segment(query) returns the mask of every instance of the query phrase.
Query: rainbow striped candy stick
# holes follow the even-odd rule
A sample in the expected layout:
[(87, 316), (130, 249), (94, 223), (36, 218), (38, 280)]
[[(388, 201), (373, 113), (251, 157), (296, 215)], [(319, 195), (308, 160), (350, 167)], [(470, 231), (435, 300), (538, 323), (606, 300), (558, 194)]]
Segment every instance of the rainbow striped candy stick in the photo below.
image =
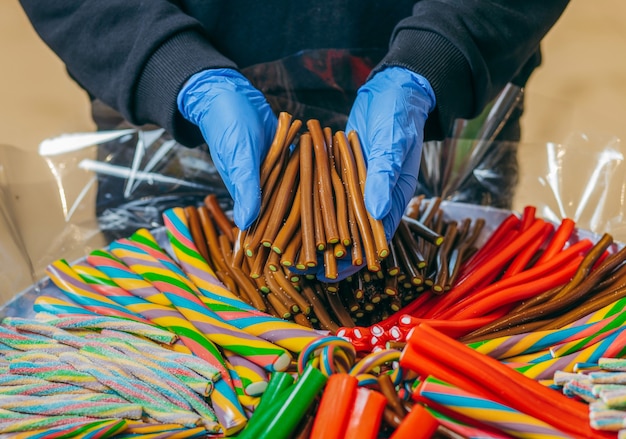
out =
[(177, 399), (185, 404), (188, 408), (193, 410), (202, 416), (203, 420), (208, 419), (213, 425), (217, 420), (216, 416), (207, 403), (196, 393), (175, 376), (164, 370), (159, 368), (155, 369), (148, 367), (130, 358), (124, 356), (114, 349), (109, 347), (99, 348), (91, 346), (87, 346), (81, 350), (80, 353), (95, 362), (104, 361), (111, 361), (138, 379), (149, 384), (163, 394), (164, 390), (173, 395)]
[(69, 347), (47, 338), (38, 338), (31, 336), (21, 334), (5, 326), (0, 326), (0, 343), (20, 351), (35, 351), (55, 354), (69, 350), (72, 350)]
[(55, 327), (68, 330), (77, 329), (88, 329), (92, 330), (109, 329), (113, 329), (138, 335), (145, 337), (156, 342), (169, 345), (178, 339), (177, 335), (169, 331), (159, 328), (154, 325), (147, 325), (142, 323), (103, 316), (92, 317), (84, 316), (73, 316), (48, 320), (46, 323)]
[(270, 371), (283, 371), (288, 367), (291, 361), (291, 354), (281, 347), (239, 329), (224, 321), (207, 307), (178, 275), (167, 268), (156, 259), (131, 241), (122, 239), (111, 244), (111, 252), (124, 261), (132, 270), (141, 275), (160, 291), (166, 295), (180, 312), (209, 338), (222, 347), (243, 356)]
[[(170, 376), (174, 377), (188, 387), (198, 394), (204, 397), (209, 396), (213, 388), (213, 380), (205, 378), (194, 371), (175, 362), (162, 357), (158, 357), (141, 351), (128, 343), (118, 338), (98, 335), (98, 341), (121, 352), (131, 360), (148, 368), (154, 371), (164, 370)], [(219, 373), (215, 369), (214, 379), (219, 379)]]
[[(212, 342), (177, 310), (155, 303), (151, 303), (117, 285), (117, 279), (112, 279), (95, 268), (80, 265), (75, 268), (81, 276), (86, 272), (85, 282), (92, 282), (89, 286), (101, 294), (106, 294), (105, 297), (140, 315), (149, 321), (162, 327), (167, 328), (179, 336), (187, 347), (188, 347), (197, 355), (219, 370), (223, 378), (228, 379), (228, 373), (220, 351)], [(116, 267), (115, 273), (120, 273), (121, 269)], [(141, 285), (142, 290), (146, 288)], [(132, 283), (137, 285), (136, 281)]]
[(109, 252), (102, 250), (95, 250), (88, 255), (86, 259), (89, 264), (97, 269), (106, 276), (100, 275), (92, 280), (94, 284), (104, 284), (103, 286), (111, 286), (110, 281), (137, 297), (139, 297), (153, 303), (165, 306), (172, 306), (170, 300), (142, 277), (134, 272), (119, 259)]
[(103, 401), (95, 399), (93, 400), (86, 399), (75, 401), (70, 400), (67, 398), (59, 398), (58, 395), (46, 396), (6, 395), (0, 395), (0, 406), (4, 409), (20, 413), (53, 416), (59, 415), (82, 416), (97, 418), (134, 419), (140, 419), (143, 412), (141, 405), (135, 404)]
[(205, 438), (207, 433), (204, 428), (197, 428), (193, 429), (189, 428), (183, 428), (178, 424), (158, 424), (133, 421), (127, 421), (126, 429), (124, 431), (118, 438), (157, 439), (185, 439), (201, 437)]
[(526, 376), (537, 380), (548, 379), (552, 379), (557, 370), (568, 372), (573, 371), (576, 364), (581, 363), (597, 363), (601, 357), (620, 357), (626, 355), (626, 326), (614, 332), (603, 340), (598, 342), (593, 345), (574, 353), (565, 356), (531, 364), (521, 367), (515, 369)]
[(77, 386), (67, 384), (51, 382), (44, 380), (46, 384), (31, 384), (7, 386), (0, 386), (0, 395), (11, 395), (34, 396), (64, 395), (65, 396), (72, 394), (84, 394), (85, 389)]
[[(88, 417), (62, 416), (51, 416), (22, 414), (0, 409), (0, 427), (3, 433), (24, 433), (12, 435), (12, 438), (26, 438), (31, 439), (35, 438), (74, 437), (65, 435), (75, 432), (84, 435), (76, 437), (93, 437), (104, 438), (109, 437), (121, 431), (125, 428), (126, 421), (117, 419), (107, 420), (96, 420)], [(49, 432), (53, 436), (48, 436)], [(92, 436), (88, 436), (91, 432)]]
[[(224, 430), (228, 432), (236, 432), (246, 424), (246, 417), (230, 384), (230, 377), (219, 352), (213, 343), (196, 329), (192, 324), (182, 317), (174, 319), (169, 314), (165, 317), (156, 317), (152, 315), (154, 323), (167, 328), (179, 335), (187, 348), (220, 371), (223, 379), (217, 382), (211, 395), (214, 410)], [(139, 304), (144, 305), (143, 313), (147, 313), (150, 309), (154, 312), (157, 305), (144, 303), (142, 300)], [(160, 307), (156, 311), (176, 311), (164, 307)], [(130, 279), (136, 282), (137, 278)], [(114, 303), (105, 297), (101, 297)], [(129, 294), (126, 298), (133, 295)]]
[(601, 327), (600, 327), (596, 333), (581, 339), (567, 342), (550, 347), (550, 351), (553, 357), (559, 357), (571, 354), (577, 352), (594, 344), (604, 339), (622, 328), (626, 319), (626, 312), (616, 315), (616, 318), (608, 318), (604, 320), (611, 320)]
[[(500, 337), (488, 340), (467, 344), (473, 349), (486, 355), (502, 360), (521, 355), (534, 353), (565, 343), (574, 343), (568, 348), (587, 345), (593, 337), (598, 337), (619, 327), (626, 321), (626, 311), (602, 319), (560, 329), (530, 332), (516, 335)], [(576, 342), (581, 341), (581, 345)]]
[(427, 407), (426, 409), (432, 416), (436, 418), (439, 423), (453, 432), (459, 434), (462, 438), (473, 439), (511, 439), (509, 435), (495, 431), (486, 431), (483, 427), (483, 429), (469, 425), (451, 417), (445, 415), (437, 411)]
[(77, 370), (90, 375), (108, 387), (120, 396), (130, 402), (140, 404), (147, 415), (160, 422), (177, 422), (189, 427), (195, 427), (199, 425), (201, 420), (198, 414), (188, 410), (184, 410), (171, 402), (165, 397), (141, 381), (133, 378), (127, 378), (114, 374), (103, 368), (99, 367), (82, 355), (66, 353), (60, 356), (61, 361), (70, 365)]
[(56, 316), (60, 317), (64, 316), (79, 315), (87, 315), (94, 316), (98, 315), (96, 312), (90, 311), (67, 298), (59, 298), (47, 295), (40, 295), (34, 301), (33, 310), (39, 314)]
[(572, 438), (568, 435), (542, 421), (510, 407), (482, 397), (475, 395), (431, 377), (428, 377), (418, 388), (419, 395), (464, 416), (516, 437), (537, 439), (542, 438)]
[(193, 242), (183, 208), (173, 208), (164, 212), (163, 216), (173, 250), (183, 269), (196, 286), (201, 294), (200, 299), (222, 319), (249, 333), (274, 343), (294, 353), (299, 353), (307, 345), (322, 336), (314, 330), (266, 314), (247, 304), (206, 275), (210, 270), (208, 264), (203, 260)]
[(89, 310), (101, 315), (121, 317), (142, 322), (143, 323), (148, 323), (146, 319), (137, 314), (133, 313), (111, 300), (93, 291), (80, 277), (65, 260), (57, 260), (48, 266), (46, 272), (54, 283), (59, 288), (72, 300)]
[(224, 353), (230, 365), (241, 381), (244, 393), (249, 396), (260, 396), (265, 390), (268, 383), (268, 376), (267, 372), (254, 363), (245, 358), (225, 349)]
[(626, 297), (624, 297), (615, 301), (608, 305), (594, 312), (590, 313), (583, 317), (563, 327), (566, 328), (584, 325), (584, 324), (597, 322), (605, 319), (613, 315), (621, 312), (625, 310), (626, 306)]
[(119, 438), (118, 433), (123, 432), (126, 428), (127, 421), (122, 419), (111, 419), (109, 420), (95, 420), (66, 424), (59, 427), (48, 428), (39, 430), (32, 430), (22, 433), (14, 433), (11, 437), (14, 439), (46, 439), (85, 438), (104, 439), (112, 437)]

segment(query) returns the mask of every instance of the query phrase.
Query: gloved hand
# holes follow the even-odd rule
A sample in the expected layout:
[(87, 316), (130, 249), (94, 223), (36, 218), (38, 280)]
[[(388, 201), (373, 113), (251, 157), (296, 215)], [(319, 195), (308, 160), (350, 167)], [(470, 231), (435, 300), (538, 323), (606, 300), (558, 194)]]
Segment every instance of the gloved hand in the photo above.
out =
[[(429, 113), (434, 109), (436, 103), (434, 92), (425, 78), (407, 69), (400, 67), (389, 67), (376, 74), (359, 89), (348, 120), (346, 133), (355, 130), (358, 134), (367, 164), (367, 174), (365, 188), (365, 206), (374, 219), (382, 219), (387, 239), (391, 240), (405, 211), (407, 204), (414, 195), (416, 189), (422, 150), (425, 123)], [(362, 267), (354, 267), (349, 260), (338, 260), (339, 277), (335, 282), (355, 273)], [(325, 277), (321, 258), (320, 257), (316, 277), (322, 281), (333, 282)]]
[(389, 67), (379, 72), (360, 88), (348, 119), (346, 133), (355, 130), (359, 136), (367, 164), (367, 174), (364, 199), (367, 210), (376, 219), (382, 220), (388, 240), (392, 238), (409, 201), (414, 195), (417, 185), (424, 135), (424, 126), (428, 115), (435, 107), (435, 95), (428, 81), (423, 77), (407, 69), (400, 67)]
[(277, 123), (277, 118), (271, 109), (264, 95), (236, 70), (223, 68), (202, 71), (192, 76), (179, 92), (177, 102), (179, 110), (184, 117), (199, 127), (207, 144), (216, 167), (234, 201), (233, 215), (235, 224), (242, 230), (247, 229), (258, 216), (261, 202), (260, 177), (259, 173), (261, 161), (265, 156), (275, 134)]

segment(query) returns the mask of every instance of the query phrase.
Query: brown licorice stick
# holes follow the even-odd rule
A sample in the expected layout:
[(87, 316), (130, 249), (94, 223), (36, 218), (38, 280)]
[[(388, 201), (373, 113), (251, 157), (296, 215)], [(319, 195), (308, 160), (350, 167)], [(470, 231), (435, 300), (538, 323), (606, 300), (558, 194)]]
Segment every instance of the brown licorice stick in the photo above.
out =
[[(244, 241), (244, 249), (246, 256), (253, 257), (256, 253), (261, 245), (262, 236), (268, 225), (272, 215), (267, 213), (262, 213), (255, 223), (252, 230), (248, 232)], [(273, 193), (269, 202), (268, 212), (272, 211), (276, 202), (277, 198)]]
[(333, 253), (336, 258), (340, 259), (344, 257), (347, 253), (346, 247), (342, 244), (344, 243), (339, 242), (334, 245), (333, 249)]
[(434, 245), (438, 246), (442, 244), (444, 239), (442, 235), (437, 233), (433, 230), (425, 226), (421, 222), (410, 217), (405, 214), (402, 219), (407, 226), (420, 237), (426, 241)]
[(420, 252), (418, 244), (410, 230), (409, 226), (403, 218), (399, 223), (397, 231), (402, 242), (404, 247), (411, 258), (414, 265), (419, 269), (423, 269), (426, 265), (425, 256)]
[(278, 296), (273, 292), (271, 292), (266, 295), (266, 297), (269, 302), (271, 306), (281, 318), (287, 320), (292, 317), (292, 313), (288, 306), (284, 304)]
[(300, 157), (298, 145), (290, 157), (289, 161), (277, 190), (276, 197), (276, 201), (271, 211), (266, 212), (265, 215), (269, 215), (270, 219), (265, 230), (261, 236), (261, 243), (265, 246), (270, 247), (278, 232), (282, 226), (288, 208), (292, 203), (296, 194), (298, 183), (298, 178), (300, 166), (299, 161)]
[(242, 295), (248, 298), (248, 302), (261, 311), (266, 311), (266, 306), (261, 295), (254, 284), (249, 277), (244, 274), (241, 268), (233, 266), (232, 264), (228, 238), (224, 235), (220, 235), (219, 238), (221, 248), (226, 262), (231, 264), (230, 267), (230, 273), (237, 284), (239, 290)]
[(314, 119), (310, 119), (306, 122), (312, 139), (315, 158), (315, 166), (318, 170), (317, 174), (318, 178), (319, 197), (323, 220), (326, 239), (326, 244), (334, 244), (340, 241), (332, 187), (332, 182), (327, 149), (322, 129), (318, 120)]
[(614, 271), (608, 276), (598, 283), (594, 289), (595, 290), (602, 291), (607, 290), (615, 286), (623, 284), (626, 280), (626, 264), (620, 267)]
[(526, 310), (530, 309), (547, 301), (553, 296), (559, 292), (563, 287), (562, 285), (550, 289), (532, 297), (524, 301), (511, 310), (508, 314), (516, 314)]
[(273, 272), (278, 272), (281, 267), (280, 259), (280, 255), (277, 253), (270, 251), (270, 252), (267, 259), (266, 266)]
[[(283, 267), (287, 267), (296, 266), (298, 269), (298, 261), (299, 253), (301, 246), (302, 238), (302, 234), (300, 230), (299, 230), (294, 233), (291, 241), (287, 245), (284, 251), (280, 257), (280, 263)], [(301, 269), (305, 269), (304, 265)]]
[(199, 253), (207, 263), (211, 264), (211, 259), (202, 229), (198, 212), (195, 206), (187, 206), (183, 208), (188, 224), (192, 239)]
[(322, 131), (323, 131), (324, 139), (326, 144), (327, 150), (327, 154), (329, 162), (329, 167), (331, 171), (335, 166), (335, 151), (333, 143), (333, 133), (331, 127), (324, 127)]
[(301, 313), (298, 313), (293, 316), (294, 322), (302, 326), (308, 327), (309, 328), (313, 328), (313, 326), (311, 322), (307, 316)]
[[(348, 135), (348, 139), (354, 158), (357, 169), (357, 173), (362, 196), (364, 196), (365, 190), (365, 184), (367, 172), (366, 163), (363, 153), (362, 147), (360, 143), (358, 135), (355, 131), (351, 131)], [(388, 243), (382, 221), (373, 218), (368, 211), (367, 216), (372, 230), (378, 257), (382, 259), (387, 257), (389, 253)]]
[[(337, 169), (341, 169), (341, 158), (338, 153), (337, 148), (333, 147), (333, 154), (331, 158), (330, 168), (332, 184), (335, 198), (335, 205), (337, 216), (337, 224), (340, 237), (340, 242), (345, 246), (349, 246), (351, 243), (351, 232), (349, 223), (347, 195), (345, 191), (344, 184)], [(332, 145), (332, 140), (330, 140), (330, 144)]]
[(340, 131), (335, 133), (335, 145), (341, 157), (343, 180), (346, 182), (349, 193), (349, 200), (353, 206), (356, 222), (358, 225), (360, 235), (365, 254), (366, 263), (369, 270), (375, 272), (380, 270), (380, 264), (378, 260), (376, 245), (361, 191), (356, 163), (344, 132)]
[(546, 324), (547, 320), (536, 320), (538, 321), (529, 322), (502, 328), (495, 328), (491, 330), (487, 327), (476, 330), (457, 339), (465, 344), (478, 342), (486, 340), (491, 340), (496, 338), (503, 337), (525, 333), (538, 331), (542, 326)]
[(549, 330), (562, 328), (584, 317), (618, 301), (626, 296), (626, 285), (621, 285), (605, 292), (599, 294), (580, 304), (566, 313), (554, 319), (548, 321), (544, 321), (543, 325), (539, 327), (539, 330)]
[(395, 386), (388, 374), (382, 374), (377, 377), (377, 381), (382, 394), (387, 398), (387, 402), (389, 407), (402, 419), (407, 413), (403, 404), (395, 388)]
[(384, 293), (388, 296), (397, 296), (398, 294), (398, 277), (396, 276), (387, 276), (385, 279)]
[(431, 198), (426, 207), (420, 216), (419, 222), (427, 227), (431, 227), (431, 223), (440, 207), (441, 201), (440, 196)]
[(337, 260), (334, 253), (334, 249), (332, 246), (328, 246), (323, 252), (324, 268), (324, 274), (327, 279), (334, 280), (338, 278), (338, 267)]
[(222, 234), (226, 235), (231, 243), (235, 242), (235, 237), (233, 234), (233, 227), (234, 225), (231, 221), (226, 215), (219, 204), (216, 194), (208, 194), (204, 199), (204, 204), (210, 213), (218, 228)]
[(464, 218), (458, 226), (455, 242), (453, 243), (453, 247), (460, 245), (468, 236), (470, 232), (471, 222), (471, 218)]
[(341, 294), (341, 298), (344, 305), (348, 311), (352, 314), (354, 314), (360, 310), (360, 305), (355, 299), (353, 294)]
[[(317, 251), (324, 251), (327, 245), (326, 240), (323, 215), (321, 207), (320, 191), (316, 183), (313, 191), (313, 207), (314, 229), (314, 240)], [(314, 173), (316, 182), (319, 180), (319, 169), (317, 165), (314, 165)]]
[(344, 327), (354, 327), (355, 323), (351, 316), (343, 304), (338, 294), (329, 292), (327, 289), (323, 289), (327, 302), (329, 306), (337, 320), (340, 325)]
[[(594, 266), (598, 260), (613, 242), (613, 238), (611, 234), (605, 233), (589, 251), (585, 256), (578, 269), (575, 273), (571, 281), (558, 293), (549, 300), (552, 301), (560, 301), (565, 297), (571, 295), (571, 292), (588, 277)], [(614, 254), (607, 259), (614, 260), (618, 254)]]
[(417, 268), (414, 264), (398, 234), (396, 234), (392, 239), (392, 244), (395, 248), (396, 253), (398, 257), (399, 264), (403, 272), (408, 276), (409, 280), (412, 285), (421, 285), (423, 282), (423, 277)]
[(301, 227), (301, 186), (298, 185), (293, 201), (293, 205), (289, 212), (285, 221), (281, 228), (279, 230), (275, 238), (272, 243), (271, 248), (278, 255), (282, 254), (288, 243), (294, 235), (297, 230)]
[(204, 206), (199, 206), (197, 210), (201, 225), (204, 237), (205, 237), (207, 248), (210, 253), (210, 258), (216, 271), (227, 272), (226, 264), (221, 253), (218, 238), (218, 234), (212, 219), (207, 208)]
[(300, 311), (305, 315), (309, 315), (311, 311), (311, 305), (300, 293), (294, 286), (291, 282), (284, 274), (282, 271), (273, 273), (274, 278), (284, 293), (288, 295), (298, 306)]
[[(359, 266), (363, 264), (363, 252), (358, 224), (357, 225), (354, 209), (351, 202), (348, 202), (347, 204), (349, 227), (350, 231), (351, 243), (350, 250), (352, 262), (352, 266)], [(348, 197), (347, 193), (345, 197)]]
[[(267, 262), (268, 256), (271, 251), (268, 247), (261, 246), (254, 257), (252, 264), (250, 266), (250, 272), (249, 274), (251, 278), (256, 279), (262, 276), (264, 268)], [(253, 258), (245, 258), (249, 260)]]
[(228, 273), (234, 281), (237, 286), (235, 290), (231, 290), (234, 292), (237, 291), (240, 298), (250, 305), (254, 306), (254, 305), (245, 288), (244, 288), (239, 284), (231, 266), (232, 255), (232, 251), (228, 239), (225, 235), (219, 235), (218, 239), (219, 245), (219, 250), (226, 265), (229, 269)]
[(314, 192), (318, 189), (314, 186), (315, 176), (315, 171), (313, 157), (313, 147), (311, 137), (309, 133), (304, 133), (300, 138), (300, 187), (301, 209), (301, 223), (302, 245), (300, 252), (300, 259), (307, 267), (315, 267), (317, 263), (316, 247), (314, 203)]
[(285, 147), (285, 143), (292, 119), (292, 115), (286, 112), (280, 112), (278, 116), (278, 120), (276, 132), (266, 155), (261, 165), (260, 174), (260, 181), (261, 187), (263, 187), (271, 171), (283, 153)]
[(458, 278), (462, 265), (472, 254), (474, 250), (472, 252), (472, 247), (480, 235), (486, 221), (482, 218), (475, 219), (475, 221), (473, 226), (468, 233), (466, 238), (458, 243), (456, 247), (454, 247), (450, 255), (449, 266), (449, 272), (448, 285), (453, 286)]
[(267, 285), (270, 289), (271, 293), (275, 294), (284, 305), (293, 313), (300, 312), (300, 308), (293, 298), (286, 294), (278, 282), (273, 272), (266, 267), (264, 274), (265, 280)]
[(390, 248), (390, 253), (389, 257), (385, 259), (385, 265), (387, 269), (387, 275), (391, 277), (397, 277), (400, 273), (400, 268), (397, 251), (394, 244), (393, 239), (389, 246)]
[(452, 248), (456, 240), (456, 236), (458, 232), (458, 223), (455, 221), (450, 221), (446, 227), (443, 244), (439, 246), (436, 258), (437, 264), (437, 272), (434, 281), (433, 290), (435, 293), (440, 292), (444, 292), (445, 288), (448, 283), (450, 273), (449, 270), (449, 261)]
[(235, 237), (235, 241), (233, 242), (232, 253), (232, 263), (234, 266), (241, 267), (243, 264), (243, 260), (245, 256), (244, 242), (247, 232), (243, 231), (236, 227), (233, 227), (233, 234)]
[(257, 276), (252, 271), (252, 267), (255, 261), (251, 261), (251, 258), (244, 258), (242, 265), (242, 270), (247, 276), (251, 278), (257, 290), (263, 293), (268, 293), (269, 289), (265, 283), (262, 277), (262, 269), (261, 271), (261, 275)]
[(215, 272), (218, 279), (223, 283), (227, 290), (231, 291), (234, 295), (240, 296), (237, 285), (232, 276), (228, 273), (219, 270)]
[(311, 304), (312, 312), (316, 316), (319, 321), (321, 326), (332, 334), (336, 334), (339, 329), (339, 325), (331, 318), (323, 302), (310, 285), (302, 285), (302, 293), (306, 299)]

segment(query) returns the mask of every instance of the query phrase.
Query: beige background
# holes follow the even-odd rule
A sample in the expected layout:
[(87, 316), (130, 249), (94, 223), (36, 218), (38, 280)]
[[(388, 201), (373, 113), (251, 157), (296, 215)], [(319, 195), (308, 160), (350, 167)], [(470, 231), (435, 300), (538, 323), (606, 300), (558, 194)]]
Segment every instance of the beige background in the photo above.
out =
[[(71, 246), (73, 241), (85, 239), (92, 245), (98, 245), (98, 238), (93, 233), (87, 213), (73, 215), (80, 218), (80, 226), (65, 227), (69, 207), (61, 201), (67, 194), (60, 193), (48, 164), (37, 157), (35, 153), (41, 140), (63, 134), (92, 130), (87, 97), (68, 77), (61, 62), (40, 40), (30, 25), (16, 0), (3, 0), (0, 4), (0, 143), (16, 148), (0, 154), (0, 181), (11, 178), (11, 192), (0, 191), (0, 303), (29, 282), (29, 263), (20, 261), (20, 248), (30, 254), (35, 278), (40, 276), (44, 266), (54, 258), (62, 257), (70, 259), (83, 255), (88, 246)], [(583, 133), (574, 142), (579, 151), (590, 151), (610, 145), (620, 149), (619, 139), (626, 138), (626, 3), (619, 0), (577, 1), (572, 2), (563, 16), (544, 41), (544, 63), (528, 83), (526, 112), (523, 121), (523, 142), (530, 145), (522, 149), (522, 172), (534, 176), (538, 171), (534, 166), (540, 154), (546, 154), (545, 142), (571, 143), (572, 133)], [(621, 206), (624, 195), (620, 190), (624, 172), (622, 166), (616, 166), (610, 175), (617, 189), (610, 191), (606, 204), (613, 207), (613, 225), (618, 228), (623, 223)], [(579, 169), (587, 170), (589, 162), (597, 157), (582, 154), (568, 161), (568, 175), (577, 175)], [(5, 216), (7, 206), (13, 213), (16, 227), (22, 230), (20, 240)], [(520, 209), (533, 195), (527, 191), (515, 204)], [(575, 206), (578, 194), (574, 194), (571, 204)]]

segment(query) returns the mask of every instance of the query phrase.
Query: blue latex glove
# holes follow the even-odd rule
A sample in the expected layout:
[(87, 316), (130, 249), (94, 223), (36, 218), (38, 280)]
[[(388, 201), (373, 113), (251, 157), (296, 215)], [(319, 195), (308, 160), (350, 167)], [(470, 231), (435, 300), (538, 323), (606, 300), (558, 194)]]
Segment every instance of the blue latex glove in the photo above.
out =
[[(365, 189), (365, 204), (368, 211), (374, 218), (382, 220), (388, 241), (392, 238), (409, 201), (414, 195), (416, 189), (422, 150), (425, 123), (429, 113), (434, 109), (436, 103), (434, 92), (425, 78), (407, 69), (400, 67), (390, 67), (377, 73), (359, 89), (348, 120), (346, 132), (357, 131), (368, 167)], [(338, 260), (339, 278), (335, 282), (351, 275), (363, 267), (354, 267), (349, 260)], [(318, 262), (317, 278), (323, 281), (334, 282), (325, 277), (321, 257)]]
[(265, 156), (275, 134), (277, 123), (277, 119), (263, 94), (250, 83), (243, 75), (232, 69), (212, 69), (199, 72), (192, 76), (179, 92), (177, 101), (179, 110), (184, 117), (199, 127), (207, 144), (216, 167), (234, 201), (233, 215), (235, 224), (242, 230), (247, 229), (258, 216), (261, 202), (260, 177), (259, 173), (261, 161)]

